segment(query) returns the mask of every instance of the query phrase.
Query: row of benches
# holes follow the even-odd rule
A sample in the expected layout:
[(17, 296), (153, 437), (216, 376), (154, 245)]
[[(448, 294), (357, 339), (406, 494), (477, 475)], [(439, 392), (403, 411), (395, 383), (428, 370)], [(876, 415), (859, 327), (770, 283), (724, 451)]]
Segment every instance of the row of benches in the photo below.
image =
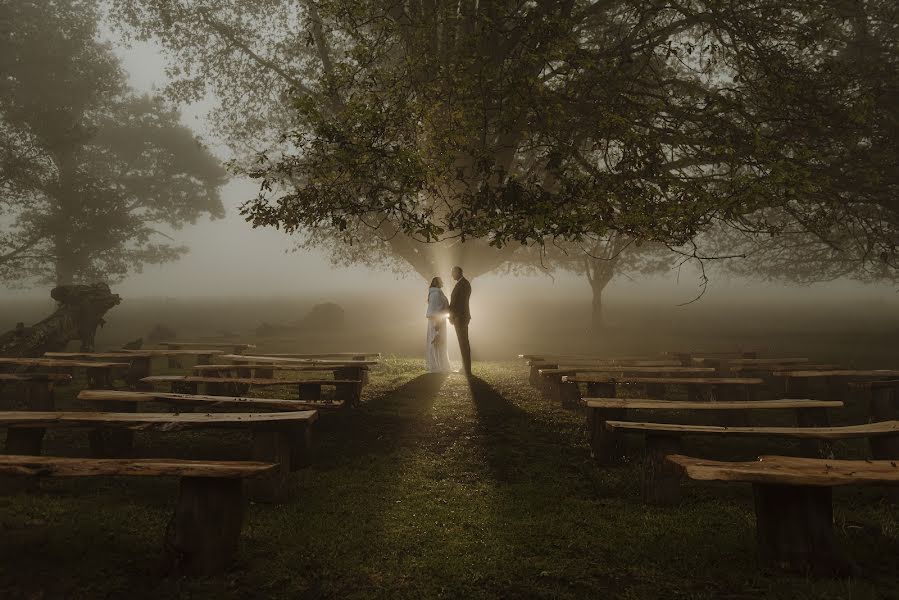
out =
[[(196, 367), (209, 366), (202, 358), (207, 351), (168, 350), (164, 351), (116, 352), (122, 363), (91, 362), (108, 358), (104, 355), (80, 355), (76, 361), (57, 358), (3, 360), (5, 365), (58, 370), (85, 369), (89, 383), (105, 389), (82, 390), (76, 398), (93, 411), (55, 411), (51, 386), (72, 381), (69, 373), (0, 373), (0, 383), (28, 383), (25, 411), (0, 411), (0, 428), (6, 428), (6, 456), (0, 456), (0, 483), (7, 491), (32, 487), (30, 483), (40, 477), (129, 476), (175, 476), (180, 478), (178, 502), (164, 542), (169, 566), (182, 573), (209, 574), (224, 570), (234, 558), (242, 525), (245, 495), (258, 502), (284, 502), (289, 496), (292, 474), (311, 463), (313, 426), (321, 409), (330, 410), (359, 402), (363, 377), (357, 375), (376, 362), (343, 360), (338, 357), (275, 357), (266, 365), (264, 356), (198, 371), (198, 376), (149, 376), (150, 359), (192, 354), (201, 359)], [(224, 428), (251, 433), (250, 461), (204, 461), (173, 459), (132, 459), (135, 432), (164, 432)], [(45, 430), (59, 428), (88, 429), (92, 458), (41, 457)], [(152, 386), (159, 383), (194, 387), (203, 383), (217, 391), (238, 388), (244, 393), (250, 386), (298, 385), (300, 400), (152, 391)], [(335, 379), (286, 379), (226, 376), (245, 373), (247, 368), (256, 369), (335, 372)], [(133, 376), (136, 363), (139, 377), (125, 377), (132, 390), (110, 390), (114, 369)], [(335, 386), (337, 399), (332, 402), (321, 402), (321, 387)], [(136, 412), (157, 404), (172, 412)], [(337, 379), (341, 369), (350, 369), (357, 378)]]
[[(899, 420), (893, 395), (896, 385), (889, 382), (862, 382), (871, 392), (873, 422), (831, 428), (826, 410), (843, 407), (843, 401), (804, 399), (757, 400), (751, 390), (763, 384), (762, 378), (732, 377), (696, 377), (704, 367), (722, 375), (722, 361), (690, 358), (689, 363), (706, 367), (634, 364), (639, 359), (578, 359), (580, 365), (539, 368), (547, 361), (530, 359), (532, 382), (569, 405), (586, 408), (591, 452), (598, 465), (618, 464), (625, 456), (624, 434), (643, 436), (642, 489), (646, 502), (666, 505), (680, 500), (680, 478), (748, 482), (754, 486), (759, 554), (763, 562), (792, 570), (846, 573), (850, 565), (834, 546), (830, 487), (838, 485), (871, 484), (886, 485), (890, 496), (899, 502)], [(682, 455), (681, 437), (695, 435), (773, 437), (798, 440), (806, 458), (766, 457), (747, 463), (711, 461)], [(796, 411), (797, 427), (718, 426), (627, 421), (628, 410), (706, 412), (746, 415), (775, 409)], [(807, 369), (807, 359), (760, 359), (756, 357), (730, 358), (728, 368), (740, 373), (797, 375), (803, 377), (856, 375), (883, 377), (893, 375), (893, 371), (836, 371), (831, 364)], [(615, 398), (617, 385), (643, 385), (648, 391), (662, 394), (657, 385), (680, 385), (689, 387), (687, 402), (654, 398)], [(874, 461), (834, 461), (831, 451), (834, 440), (868, 438)], [(580, 398), (579, 384), (587, 386), (587, 396), (608, 396)], [(743, 399), (733, 400), (738, 389), (744, 390)], [(708, 400), (697, 401), (704, 393), (708, 392)], [(668, 377), (646, 376), (650, 372)], [(805, 371), (796, 370), (801, 363)]]

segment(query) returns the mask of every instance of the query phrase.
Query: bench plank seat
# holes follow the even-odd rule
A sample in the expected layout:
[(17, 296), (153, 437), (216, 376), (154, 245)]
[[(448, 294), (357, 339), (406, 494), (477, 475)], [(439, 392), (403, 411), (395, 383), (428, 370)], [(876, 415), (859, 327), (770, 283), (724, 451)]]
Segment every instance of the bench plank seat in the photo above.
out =
[(682, 378), (670, 377), (617, 377), (581, 375), (563, 377), (563, 381), (574, 383), (601, 383), (624, 384), (664, 384), (669, 385), (673, 384), (692, 385), (736, 385), (740, 386), (753, 385), (761, 385), (765, 382), (759, 378), (704, 378), (686, 377)]
[(351, 360), (304, 358), (285, 358), (264, 356), (244, 355), (229, 354), (221, 356), (220, 358), (230, 360), (237, 363), (271, 363), (321, 365), (330, 365), (354, 367), (366, 367), (380, 364), (379, 360)]
[(679, 466), (690, 479), (708, 481), (728, 481), (769, 484), (815, 486), (863, 485), (871, 484), (899, 483), (899, 462), (888, 460), (842, 460), (778, 456), (762, 456), (756, 461), (737, 462), (709, 460), (679, 455), (668, 455), (667, 460)]
[(344, 402), (307, 402), (295, 400), (265, 398), (186, 394), (162, 392), (141, 392), (110, 390), (82, 390), (76, 398), (81, 401), (135, 403), (146, 402), (156, 402), (174, 405), (220, 407), (234, 408), (241, 407), (256, 410), (271, 410), (292, 411), (303, 410), (336, 409), (344, 406)]
[(174, 514), (168, 524), (163, 544), (169, 568), (178, 574), (195, 575), (215, 575), (228, 570), (234, 561), (244, 520), (245, 505), (243, 480), (273, 473), (279, 465), (264, 462), (206, 461), (168, 459), (93, 459), (14, 455), (0, 456), (0, 473), (7, 479), (17, 480), (23, 478), (109, 476), (179, 476), (179, 491)]
[(711, 461), (674, 454), (667, 457), (667, 464), (693, 479), (744, 482), (752, 483), (755, 503), (757, 552), (761, 563), (781, 569), (806, 574), (852, 576), (857, 570), (854, 564), (843, 556), (837, 545), (833, 530), (832, 486), (884, 484), (894, 486), (899, 482), (899, 463), (886, 460), (874, 461), (817, 459), (776, 456), (763, 456), (758, 461), (744, 462)]
[(125, 368), (129, 367), (129, 363), (109, 362), (91, 362), (44, 358), (0, 358), (0, 365), (8, 365), (53, 368), (81, 368), (100, 369)]
[(223, 427), (231, 428), (238, 427), (242, 428), (265, 427), (269, 425), (280, 426), (286, 423), (314, 423), (318, 416), (315, 410), (302, 411), (262, 413), (118, 413), (114, 412), (44, 411), (0, 411), (0, 427), (38, 427), (73, 426), (98, 427), (109, 426), (123, 427), (141, 430), (176, 431), (194, 428)]
[(566, 365), (560, 365), (560, 367), (540, 369), (538, 371), (540, 375), (566, 374), (570, 373), (574, 374), (605, 373), (605, 372), (651, 374), (673, 374), (700, 375), (708, 373), (714, 373), (715, 369), (711, 367), (654, 366), (605, 365), (576, 366)]
[(29, 382), (52, 382), (65, 384), (72, 380), (72, 376), (68, 374), (52, 373), (18, 373), (12, 374), (4, 373), (0, 373), (0, 383)]
[(899, 421), (893, 420), (855, 425), (827, 427), (730, 427), (699, 425), (689, 425), (646, 422), (606, 421), (606, 427), (611, 430), (638, 433), (679, 435), (698, 434), (729, 435), (787, 437), (788, 438), (834, 440), (860, 438), (875, 436), (889, 436), (899, 434)]
[(295, 385), (300, 384), (327, 385), (346, 385), (359, 384), (360, 380), (314, 379), (286, 378), (256, 378), (222, 377), (183, 376), (174, 375), (170, 376), (152, 376), (144, 378), (140, 381), (150, 383), (185, 382), (185, 383), (240, 384), (255, 386)]
[(702, 364), (706, 362), (722, 362), (728, 365), (741, 366), (758, 366), (799, 365), (810, 362), (810, 359), (805, 357), (761, 358), (722, 358), (700, 357), (696, 357), (691, 360), (697, 364)]
[(75, 359), (99, 359), (144, 358), (176, 357), (189, 356), (215, 356), (223, 354), (222, 350), (213, 349), (195, 350), (123, 350), (109, 352), (88, 353), (80, 352), (71, 353), (67, 352), (46, 352), (44, 356), (50, 358)]
[(327, 358), (344, 358), (363, 357), (362, 361), (370, 357), (381, 358), (381, 352), (335, 352), (333, 353), (273, 353), (265, 354), (266, 357), (281, 358), (295, 358), (304, 359)]
[(206, 342), (159, 342), (157, 345), (172, 349), (189, 349), (198, 348), (202, 349), (211, 348), (219, 349), (223, 348), (228, 349), (235, 349), (239, 348), (244, 350), (249, 349), (254, 349), (258, 346), (254, 344), (242, 343), (230, 343), (224, 342), (220, 343)]
[(202, 373), (211, 372), (233, 372), (248, 369), (263, 369), (271, 371), (315, 372), (331, 372), (335, 370), (333, 365), (284, 364), (283, 364), (249, 363), (248, 364), (214, 365), (197, 365), (193, 367), (194, 371)]
[(585, 403), (588, 408), (601, 409), (647, 409), (670, 410), (710, 410), (714, 411), (727, 410), (801, 409), (808, 408), (839, 408), (844, 406), (843, 401), (831, 401), (800, 399), (782, 399), (774, 400), (706, 402), (640, 399), (598, 398), (586, 398)]
[(899, 377), (899, 370), (886, 369), (878, 370), (860, 370), (839, 369), (835, 370), (794, 370), (775, 373), (775, 375), (785, 377), (805, 378), (816, 377)]
[(245, 478), (263, 474), (274, 469), (276, 465), (269, 463), (249, 461), (217, 461), (158, 458), (144, 459), (106, 459), (8, 455), (0, 455), (0, 474), (7, 475), (45, 477), (130, 476), (164, 476), (230, 478)]

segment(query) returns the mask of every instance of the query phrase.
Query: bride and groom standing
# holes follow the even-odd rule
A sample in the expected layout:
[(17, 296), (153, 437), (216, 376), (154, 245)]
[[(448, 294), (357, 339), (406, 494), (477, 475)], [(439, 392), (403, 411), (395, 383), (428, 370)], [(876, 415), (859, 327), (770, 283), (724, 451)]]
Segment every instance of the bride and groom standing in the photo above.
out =
[(468, 333), (468, 328), (471, 317), (469, 307), (471, 288), (469, 281), (463, 277), (463, 269), (457, 266), (452, 268), (452, 277), (456, 281), (449, 301), (442, 290), (443, 283), (440, 277), (434, 277), (429, 287), (427, 316), (428, 320), (427, 339), (426, 368), (429, 373), (447, 373), (451, 371), (447, 346), (447, 319), (454, 326), (459, 344), (463, 363), (463, 371), (466, 376), (471, 376), (471, 354)]

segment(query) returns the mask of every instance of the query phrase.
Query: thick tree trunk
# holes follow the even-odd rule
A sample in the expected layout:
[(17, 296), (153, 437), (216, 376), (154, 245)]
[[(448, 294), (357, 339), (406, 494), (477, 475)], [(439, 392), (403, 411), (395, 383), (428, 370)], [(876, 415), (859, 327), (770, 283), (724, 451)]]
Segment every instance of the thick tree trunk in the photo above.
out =
[(604, 325), (603, 302), (602, 296), (605, 285), (599, 286), (591, 283), (592, 293), (591, 324), (591, 331), (598, 332), (602, 330)]

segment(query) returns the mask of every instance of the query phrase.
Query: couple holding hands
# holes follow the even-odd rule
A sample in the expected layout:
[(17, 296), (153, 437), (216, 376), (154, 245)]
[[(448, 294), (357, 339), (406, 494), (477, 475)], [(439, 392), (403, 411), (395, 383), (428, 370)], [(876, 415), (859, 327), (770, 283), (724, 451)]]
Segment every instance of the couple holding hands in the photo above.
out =
[(471, 354), (468, 333), (468, 328), (471, 318), (469, 304), (471, 286), (468, 280), (464, 278), (462, 268), (457, 266), (452, 268), (452, 277), (456, 281), (449, 300), (442, 289), (443, 283), (440, 277), (434, 277), (429, 287), (427, 316), (428, 320), (426, 362), (426, 368), (429, 373), (447, 373), (451, 372), (447, 346), (447, 319), (454, 326), (459, 344), (463, 363), (463, 371), (466, 376), (471, 377)]

